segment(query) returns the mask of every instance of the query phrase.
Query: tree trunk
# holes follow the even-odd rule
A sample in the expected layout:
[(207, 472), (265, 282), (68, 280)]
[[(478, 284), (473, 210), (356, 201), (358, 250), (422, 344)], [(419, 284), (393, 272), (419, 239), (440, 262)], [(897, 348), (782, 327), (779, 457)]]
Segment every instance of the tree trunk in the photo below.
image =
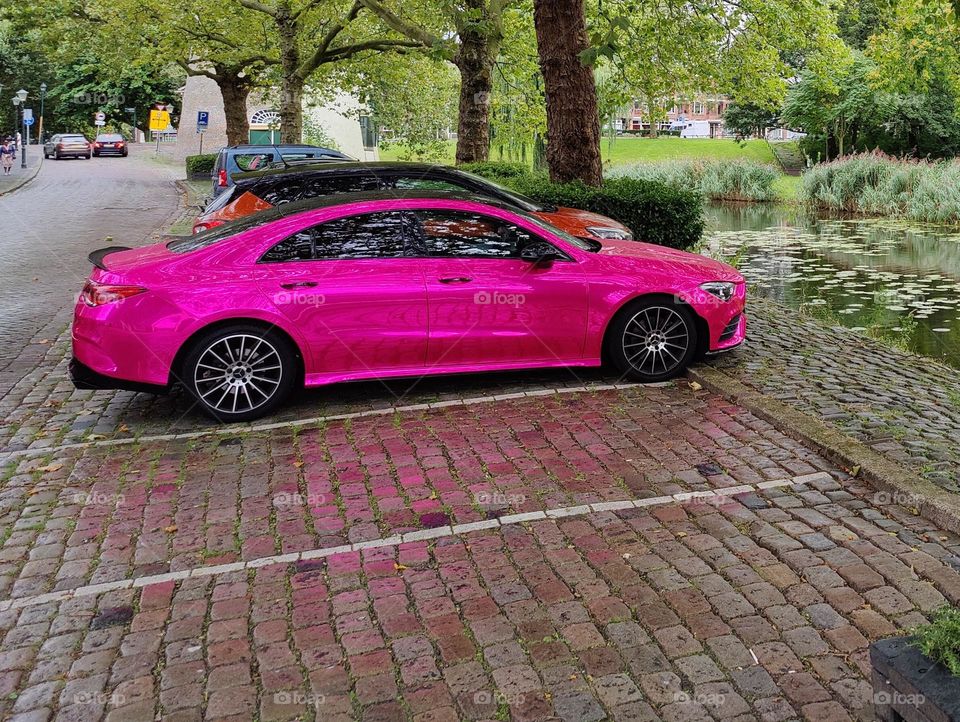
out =
[(296, 21), (291, 18), (289, 5), (284, 2), (279, 4), (275, 21), (277, 26), (280, 55), (280, 63), (282, 74), (280, 108), (280, 137), (281, 143), (297, 144), (302, 142), (302, 102), (305, 80), (299, 75), (300, 65), (300, 54), (297, 40), (298, 30)]
[(297, 75), (284, 77), (282, 85), (282, 96), (280, 104), (280, 129), (281, 143), (288, 144), (297, 144), (302, 142), (303, 111), (302, 106), (304, 83)]
[(602, 183), (602, 166), (600, 154), (600, 128), (597, 97), (593, 69), (583, 64), (578, 55), (589, 46), (585, 27), (584, 0), (534, 0), (534, 17), (541, 71), (544, 76), (547, 118), (547, 157), (551, 179), (557, 182), (565, 182), (578, 179), (589, 185), (598, 186)]
[[(460, 73), (461, 79), (458, 119), (458, 136), (456, 152), (456, 164), (461, 164), (488, 160), (490, 144), (490, 96), (492, 89), (493, 70), (501, 39), (501, 30), (498, 18), (486, 18), (496, 25), (495, 29), (482, 31), (472, 27), (463, 27), (458, 30), (460, 40), (457, 52), (453, 61)], [(467, 10), (486, 14), (486, 0), (466, 0)]]
[(234, 75), (222, 75), (216, 80), (222, 96), (225, 115), (227, 141), (228, 145), (234, 145), (245, 144), (249, 142), (249, 125), (247, 111), (247, 99), (250, 92), (250, 85), (245, 80)]

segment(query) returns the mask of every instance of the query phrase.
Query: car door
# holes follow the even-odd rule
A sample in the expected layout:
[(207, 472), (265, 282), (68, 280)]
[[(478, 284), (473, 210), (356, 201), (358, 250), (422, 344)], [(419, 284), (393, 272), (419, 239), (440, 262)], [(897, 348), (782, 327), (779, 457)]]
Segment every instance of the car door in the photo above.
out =
[(575, 363), (582, 358), (587, 320), (587, 285), (580, 265), (567, 254), (554, 262), (534, 263), (520, 258), (520, 248), (529, 243), (546, 239), (517, 223), (480, 213), (446, 210), (414, 211), (429, 304), (428, 366), (485, 367)]
[(306, 340), (311, 360), (306, 360), (308, 379), (317, 374), (316, 380), (336, 380), (398, 374), (422, 369), (426, 356), (427, 332), (427, 300), (424, 278), (416, 260), (408, 255), (409, 221), (403, 212), (379, 212), (338, 218), (300, 231), (273, 247), (260, 261), (269, 272), (261, 277), (262, 288)]

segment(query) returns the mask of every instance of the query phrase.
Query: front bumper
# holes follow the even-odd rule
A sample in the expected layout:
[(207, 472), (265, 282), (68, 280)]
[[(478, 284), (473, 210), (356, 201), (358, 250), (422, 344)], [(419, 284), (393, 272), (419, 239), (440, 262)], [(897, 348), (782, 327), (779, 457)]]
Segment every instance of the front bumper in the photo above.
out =
[(88, 390), (98, 390), (115, 389), (135, 391), (158, 394), (166, 393), (169, 389), (167, 386), (127, 380), (110, 377), (95, 371), (74, 357), (69, 364), (69, 372), (71, 380), (77, 389)]

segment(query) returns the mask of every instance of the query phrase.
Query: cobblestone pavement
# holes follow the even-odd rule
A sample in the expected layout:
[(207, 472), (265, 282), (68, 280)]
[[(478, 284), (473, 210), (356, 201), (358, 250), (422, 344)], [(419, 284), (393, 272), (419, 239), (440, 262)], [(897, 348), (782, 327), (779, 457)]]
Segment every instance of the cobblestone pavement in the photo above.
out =
[[(174, 167), (150, 160), (151, 148), (132, 145), (130, 157), (45, 161), (38, 174), (28, 185), (0, 198), (0, 213), (5, 221), (0, 253), (0, 272), (5, 280), (0, 290), (0, 395), (26, 376), (34, 375), (53, 343), (69, 323), (73, 303), (91, 269), (86, 255), (104, 245), (141, 245), (179, 208), (179, 194), (173, 181)], [(30, 151), (35, 161), (40, 151), (32, 146)]]
[[(0, 500), (3, 540), (0, 562), (0, 712), (18, 720), (442, 720), (508, 718), (523, 720), (838, 720), (870, 717), (868, 642), (921, 622), (936, 606), (960, 602), (959, 540), (895, 505), (881, 505), (871, 491), (748, 412), (683, 384), (516, 398), (221, 437), (66, 450), (7, 460)], [(637, 509), (581, 506), (712, 490), (707, 498), (654, 499)], [(562, 516), (521, 521), (505, 515), (561, 509)]]
[(956, 370), (933, 360), (905, 352), (842, 327), (831, 327), (763, 298), (751, 299), (749, 343), (743, 354), (715, 359), (714, 365), (745, 384), (833, 424), (882, 453), (950, 491), (960, 491), (960, 386)]

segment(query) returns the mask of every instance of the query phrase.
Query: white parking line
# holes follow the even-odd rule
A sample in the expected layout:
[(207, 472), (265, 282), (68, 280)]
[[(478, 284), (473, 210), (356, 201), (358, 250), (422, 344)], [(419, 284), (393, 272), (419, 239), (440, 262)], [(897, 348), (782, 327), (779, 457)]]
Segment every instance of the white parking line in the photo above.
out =
[(280, 564), (287, 564), (369, 549), (398, 546), (405, 543), (432, 540), (518, 524), (636, 508), (647, 508), (675, 503), (710, 503), (709, 499), (722, 499), (730, 496), (788, 486), (800, 487), (817, 480), (834, 481), (826, 471), (813, 474), (707, 491), (688, 492), (648, 498), (586, 504), (504, 516), (494, 519), (414, 531), (351, 544), (256, 558), (252, 560), (219, 565), (198, 567), (166, 573), (132, 578), (0, 601), (0, 613), (8, 610), (131, 588), (138, 588), (165, 582), (219, 575)]
[[(187, 440), (213, 436), (233, 436), (281, 429), (315, 425), (319, 423), (389, 415), (397, 413), (431, 410), (461, 406), (470, 406), (509, 399), (530, 398), (578, 393), (628, 389), (644, 385), (637, 383), (619, 383), (589, 386), (566, 387), (508, 394), (492, 395), (431, 403), (415, 404), (341, 414), (325, 415), (279, 422), (250, 425), (228, 425), (191, 432), (164, 434), (78, 442), (56, 446), (0, 451), (0, 464), (24, 456), (40, 456), (74, 450), (93, 448), (122, 446), (141, 443)], [(667, 384), (649, 384), (653, 386), (671, 385)]]

